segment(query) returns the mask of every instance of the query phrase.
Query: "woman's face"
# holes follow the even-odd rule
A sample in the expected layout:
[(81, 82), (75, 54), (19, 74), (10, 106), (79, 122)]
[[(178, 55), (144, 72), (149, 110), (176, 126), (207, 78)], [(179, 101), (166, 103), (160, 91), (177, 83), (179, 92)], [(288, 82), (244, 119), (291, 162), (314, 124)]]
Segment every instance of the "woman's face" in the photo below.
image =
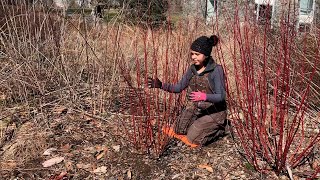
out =
[(195, 65), (199, 66), (203, 66), (204, 62), (206, 58), (206, 56), (204, 54), (194, 51), (191, 50), (191, 58), (194, 64)]

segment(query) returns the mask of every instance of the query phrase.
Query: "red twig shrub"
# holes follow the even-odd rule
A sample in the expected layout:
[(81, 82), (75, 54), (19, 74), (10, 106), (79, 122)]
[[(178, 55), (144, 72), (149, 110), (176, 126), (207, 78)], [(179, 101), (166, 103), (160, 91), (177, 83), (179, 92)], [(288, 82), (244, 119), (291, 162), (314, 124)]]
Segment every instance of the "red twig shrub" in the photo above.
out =
[(181, 28), (172, 31), (166, 27), (165, 28), (154, 30), (149, 29), (148, 31), (137, 28), (137, 35), (133, 37), (133, 45), (134, 53), (129, 61), (122, 59), (119, 64), (122, 77), (124, 81), (124, 87), (119, 88), (126, 92), (118, 93), (126, 96), (116, 98), (121, 108), (117, 111), (127, 115), (125, 119), (121, 123), (127, 137), (136, 149), (141, 153), (146, 153), (154, 157), (160, 157), (165, 148), (169, 139), (162, 131), (162, 127), (167, 126), (171, 126), (175, 121), (181, 111), (185, 99), (185, 94), (176, 94), (164, 92), (158, 89), (147, 89), (147, 77), (157, 77), (164, 82), (177, 82), (186, 68), (187, 64), (189, 46), (188, 42), (193, 38), (193, 34), (186, 32)]
[[(227, 31), (224, 43), (219, 54), (224, 63), (228, 79), (227, 83), (228, 91), (228, 103), (235, 136), (241, 147), (241, 152), (249, 163), (258, 171), (274, 171), (278, 174), (300, 167), (305, 163), (307, 158), (316, 152), (320, 139), (319, 127), (316, 120), (318, 111), (315, 104), (319, 102), (318, 92), (319, 88), (317, 84), (319, 80), (319, 34), (309, 35), (309, 39), (297, 32), (294, 23), (297, 18), (288, 13), (279, 13), (279, 23), (271, 25), (269, 20), (263, 26), (252, 20), (246, 8), (240, 14), (239, 7), (235, 4), (235, 11), (232, 15), (220, 18), (217, 23)], [(311, 171), (318, 172), (319, 166), (311, 167)], [(293, 5), (288, 3), (289, 12), (294, 11)]]

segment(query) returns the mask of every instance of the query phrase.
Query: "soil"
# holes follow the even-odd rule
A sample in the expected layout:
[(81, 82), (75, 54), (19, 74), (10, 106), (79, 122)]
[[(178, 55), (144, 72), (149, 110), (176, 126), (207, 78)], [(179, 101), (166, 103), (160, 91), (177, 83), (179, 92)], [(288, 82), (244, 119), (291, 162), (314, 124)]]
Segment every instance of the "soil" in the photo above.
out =
[[(23, 124), (17, 124), (17, 120), (10, 123), (5, 132), (11, 132), (11, 138), (8, 134), (4, 134), (0, 144), (1, 149), (0, 154), (0, 173), (1, 179), (108, 179), (112, 180), (129, 179), (149, 180), (172, 179), (284, 179), (289, 179), (285, 176), (277, 176), (272, 172), (261, 174), (254, 170), (239, 154), (231, 135), (229, 134), (203, 148), (191, 149), (178, 140), (171, 139), (161, 157), (152, 157), (138, 152), (123, 136), (117, 125), (118, 118), (116, 114), (107, 114), (102, 118), (98, 118), (87, 116), (86, 114), (64, 109), (59, 112), (48, 117), (41, 117), (41, 114), (36, 116), (31, 120), (23, 120), (24, 116), (18, 116), (19, 120)], [(56, 157), (63, 157), (63, 161), (59, 162), (48, 167), (44, 167), (42, 163)], [(46, 155), (43, 153), (50, 148), (54, 148), (54, 150)]]

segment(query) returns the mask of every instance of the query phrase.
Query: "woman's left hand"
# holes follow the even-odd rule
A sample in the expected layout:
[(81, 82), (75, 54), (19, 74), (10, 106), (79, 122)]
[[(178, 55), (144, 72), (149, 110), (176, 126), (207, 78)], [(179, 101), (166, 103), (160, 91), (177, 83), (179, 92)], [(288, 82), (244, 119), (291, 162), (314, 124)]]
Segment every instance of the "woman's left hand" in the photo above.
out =
[(190, 100), (195, 102), (200, 101), (205, 101), (206, 99), (206, 93), (200, 92), (194, 92), (196, 91), (190, 93), (189, 98)]

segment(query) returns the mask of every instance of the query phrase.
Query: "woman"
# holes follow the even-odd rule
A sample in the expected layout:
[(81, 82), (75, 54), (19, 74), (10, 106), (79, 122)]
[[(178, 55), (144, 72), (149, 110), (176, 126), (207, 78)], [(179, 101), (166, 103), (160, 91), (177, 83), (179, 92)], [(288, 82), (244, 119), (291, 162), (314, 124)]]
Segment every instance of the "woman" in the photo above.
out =
[(217, 45), (219, 38), (215, 35), (209, 36), (211, 37), (202, 36), (196, 39), (191, 45), (191, 58), (193, 62), (181, 79), (177, 84), (163, 83), (157, 78), (153, 79), (149, 78), (148, 82), (149, 88), (160, 88), (166, 91), (174, 93), (179, 93), (188, 88), (189, 94), (189, 102), (178, 119), (174, 124), (173, 128), (163, 128), (164, 132), (173, 137), (175, 137), (181, 140), (188, 145), (192, 147), (196, 147), (204, 145), (214, 140), (224, 132), (226, 115), (225, 86), (224, 82), (225, 80), (224, 73), (221, 65), (216, 64), (211, 56), (212, 47)]

